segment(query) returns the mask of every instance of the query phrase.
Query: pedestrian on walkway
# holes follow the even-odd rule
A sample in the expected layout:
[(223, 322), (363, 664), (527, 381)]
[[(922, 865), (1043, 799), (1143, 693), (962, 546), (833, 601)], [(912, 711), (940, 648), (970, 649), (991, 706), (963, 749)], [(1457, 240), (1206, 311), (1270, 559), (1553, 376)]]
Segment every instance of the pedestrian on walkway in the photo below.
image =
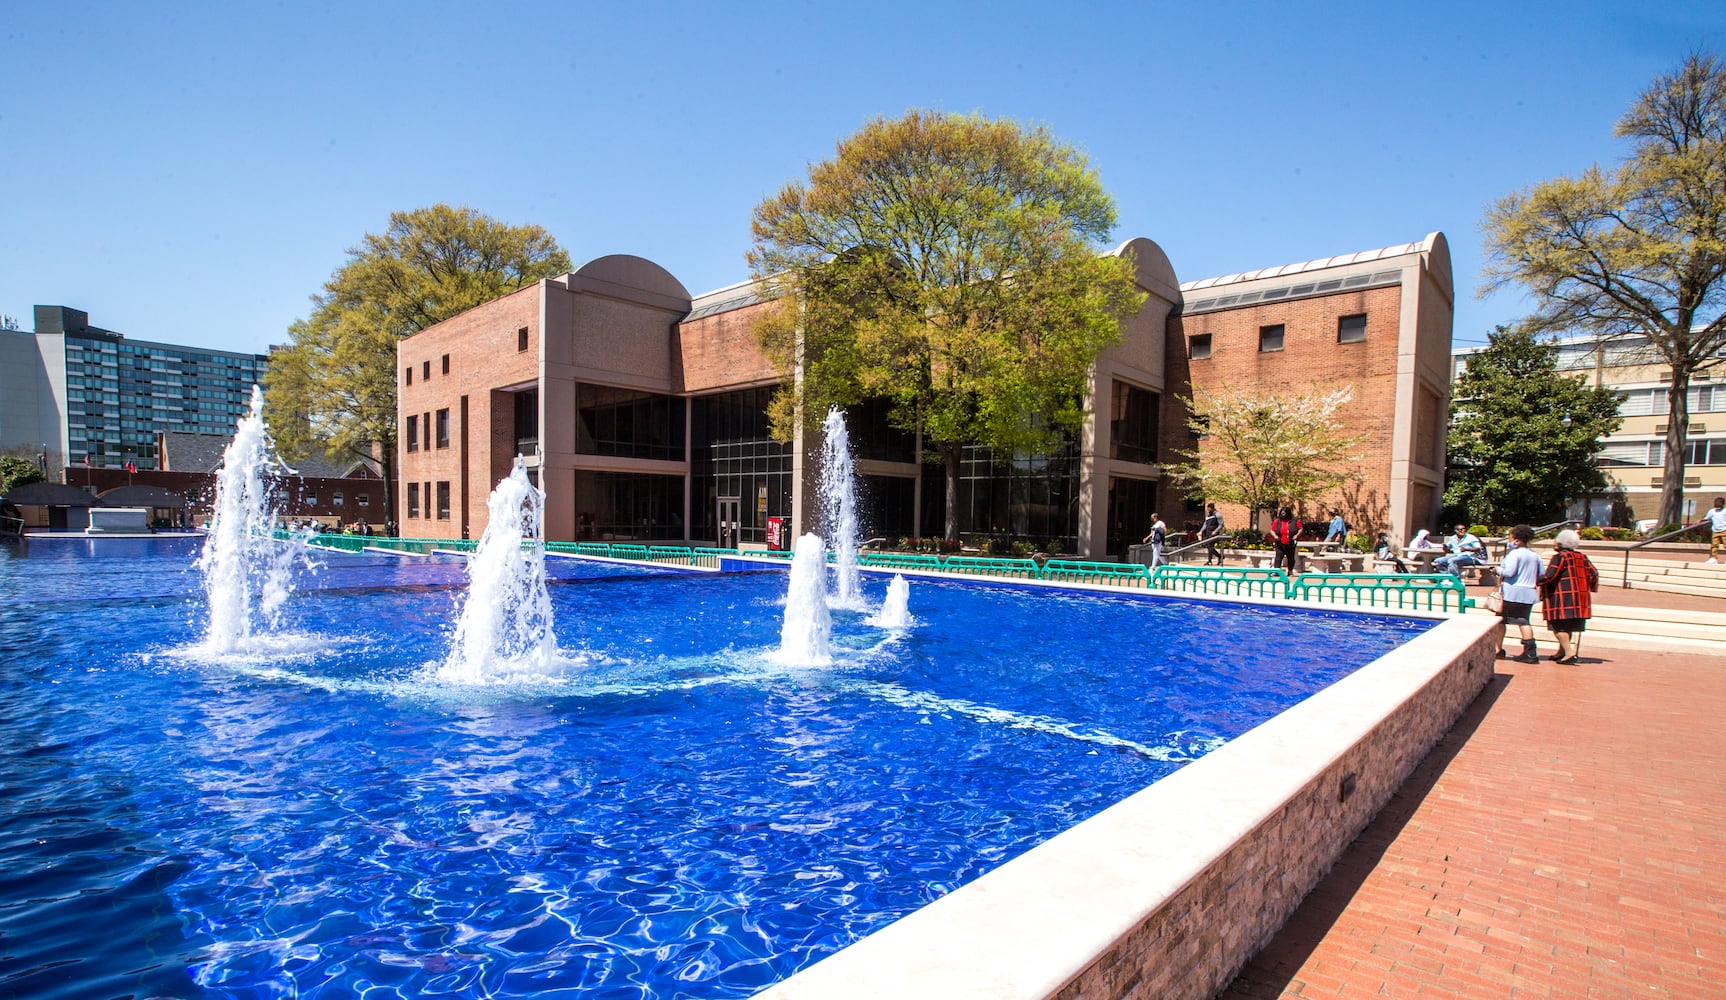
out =
[(1591, 613), (1591, 594), (1598, 589), (1598, 572), (1589, 559), (1579, 551), (1580, 537), (1574, 529), (1559, 531), (1555, 541), (1557, 547), (1546, 571), (1540, 575), (1538, 584), (1547, 626), (1555, 636), (1559, 649), (1553, 660), (1561, 664), (1573, 664), (1577, 662), (1581, 637)]
[(1713, 508), (1705, 513), (1702, 521), (1698, 522), (1698, 526), (1705, 523), (1709, 525), (1711, 531), (1709, 559), (1705, 560), (1707, 564), (1718, 564), (1723, 550), (1726, 549), (1726, 497), (1716, 497)]
[(1510, 530), (1507, 541), (1508, 550), (1501, 564), (1498, 593), (1503, 603), (1499, 611), (1501, 620), (1498, 631), (1498, 657), (1508, 657), (1504, 642), (1507, 626), (1516, 625), (1521, 639), (1522, 652), (1514, 658), (1517, 662), (1538, 663), (1539, 659), (1530, 619), (1531, 610), (1539, 595), (1537, 586), (1542, 570), (1539, 558), (1527, 546), (1533, 541), (1533, 531), (1528, 525), (1520, 524)]
[(1217, 538), (1223, 531), (1223, 520), (1214, 503), (1207, 504), (1207, 514), (1201, 526), (1200, 533), (1200, 539), (1208, 541), (1206, 565), (1223, 565), (1223, 560), (1217, 548)]
[(1154, 512), (1151, 516), (1153, 523), (1143, 541), (1152, 545), (1152, 558), (1149, 566), (1153, 570), (1164, 563), (1164, 547), (1166, 539), (1167, 529), (1166, 525), (1161, 519), (1159, 514)]
[(1304, 527), (1301, 521), (1295, 517), (1291, 507), (1285, 506), (1280, 509), (1276, 518), (1271, 522), (1271, 538), (1276, 551), (1273, 560), (1273, 568), (1286, 567), (1286, 571), (1292, 578), (1296, 573), (1296, 556), (1298, 539)]

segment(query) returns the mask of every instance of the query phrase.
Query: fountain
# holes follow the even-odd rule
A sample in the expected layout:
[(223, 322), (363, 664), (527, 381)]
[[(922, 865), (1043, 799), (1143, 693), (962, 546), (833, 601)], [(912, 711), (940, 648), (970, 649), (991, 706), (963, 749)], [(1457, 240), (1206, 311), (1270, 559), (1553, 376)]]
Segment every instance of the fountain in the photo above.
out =
[(825, 665), (831, 662), (830, 640), (832, 625), (825, 592), (826, 551), (823, 539), (815, 534), (805, 534), (796, 541), (789, 578), (780, 648), (772, 657), (782, 663), (797, 665)]
[(262, 413), (264, 393), (254, 384), (248, 415), (237, 421), (235, 436), (224, 452), (223, 465), (217, 474), (212, 519), (197, 566), (203, 572), (209, 613), (208, 629), (202, 647), (205, 652), (222, 655), (244, 651), (260, 629), (274, 629), (284, 601), (291, 595), (294, 572), (304, 548), (279, 542), (273, 536), (276, 517), (273, 493), (263, 474), (275, 462)]
[(836, 575), (833, 605), (853, 609), (861, 606), (857, 552), (856, 493), (847, 430), (842, 411), (835, 407), (825, 417), (820, 488), (824, 525), (832, 546)]
[(908, 608), (909, 586), (902, 574), (895, 573), (890, 582), (880, 609), (869, 619), (869, 623), (879, 628), (894, 629), (908, 628), (912, 623)]
[(488, 523), (469, 564), (469, 587), (459, 617), (450, 652), (434, 674), (441, 682), (471, 685), (509, 681), (521, 677), (544, 676), (560, 663), (554, 632), (550, 597), (547, 589), (542, 518), (544, 493), (529, 481), (524, 459), (517, 455), (510, 475), (498, 483), (488, 499)]

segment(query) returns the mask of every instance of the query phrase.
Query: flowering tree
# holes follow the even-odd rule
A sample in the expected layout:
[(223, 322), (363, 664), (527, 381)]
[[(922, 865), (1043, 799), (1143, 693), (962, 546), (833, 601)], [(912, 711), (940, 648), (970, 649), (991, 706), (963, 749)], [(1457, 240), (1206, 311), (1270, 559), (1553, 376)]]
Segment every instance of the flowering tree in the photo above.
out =
[(1349, 468), (1359, 437), (1341, 432), (1338, 411), (1353, 399), (1352, 387), (1287, 395), (1238, 389), (1202, 390), (1184, 400), (1190, 413), (1189, 427), (1200, 438), (1197, 450), (1167, 470), (1174, 484), (1194, 498), (1245, 506), (1253, 515), (1284, 503), (1298, 505), (1325, 497), (1354, 476)]

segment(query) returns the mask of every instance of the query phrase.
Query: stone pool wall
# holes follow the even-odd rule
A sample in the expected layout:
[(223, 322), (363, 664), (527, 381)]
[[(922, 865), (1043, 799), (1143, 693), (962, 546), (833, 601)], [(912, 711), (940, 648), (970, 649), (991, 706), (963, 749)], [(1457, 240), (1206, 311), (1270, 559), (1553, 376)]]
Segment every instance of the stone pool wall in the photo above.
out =
[(759, 995), (770, 1000), (857, 998), (952, 998), (1197, 1000), (1214, 996), (1269, 939), (1488, 682), (1493, 672), (1495, 616), (1450, 617), (1422, 636), (1117, 805)]

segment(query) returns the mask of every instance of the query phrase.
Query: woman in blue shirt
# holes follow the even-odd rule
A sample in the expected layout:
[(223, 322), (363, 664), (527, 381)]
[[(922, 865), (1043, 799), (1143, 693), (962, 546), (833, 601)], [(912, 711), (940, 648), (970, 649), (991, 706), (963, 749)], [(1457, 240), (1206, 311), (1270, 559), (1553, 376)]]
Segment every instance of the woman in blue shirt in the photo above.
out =
[(1507, 544), (1508, 550), (1501, 564), (1499, 592), (1503, 602), (1498, 633), (1499, 657), (1509, 656), (1503, 647), (1507, 625), (1517, 625), (1522, 643), (1522, 653), (1512, 658), (1518, 662), (1537, 663), (1539, 659), (1530, 619), (1533, 604), (1538, 600), (1537, 583), (1542, 571), (1540, 559), (1527, 547), (1533, 540), (1533, 531), (1528, 525), (1517, 525), (1510, 530)]

